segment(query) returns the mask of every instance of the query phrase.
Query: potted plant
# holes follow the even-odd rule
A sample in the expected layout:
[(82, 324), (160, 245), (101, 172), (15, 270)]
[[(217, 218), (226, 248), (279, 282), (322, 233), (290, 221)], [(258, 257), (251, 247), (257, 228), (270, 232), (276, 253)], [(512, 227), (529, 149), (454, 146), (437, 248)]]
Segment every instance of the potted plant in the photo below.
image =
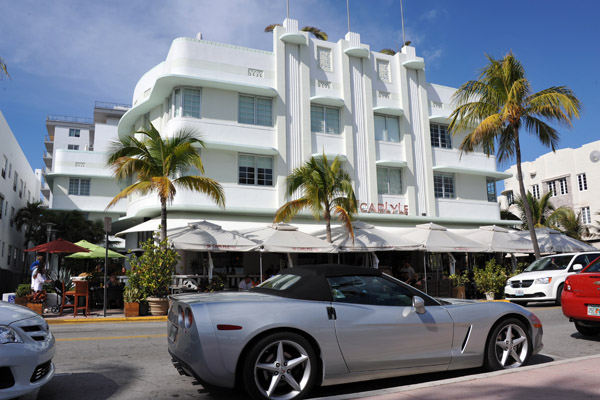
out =
[(151, 238), (142, 244), (143, 254), (138, 257), (134, 255), (130, 260), (131, 268), (128, 274), (130, 286), (140, 289), (140, 298), (145, 298), (148, 302), (151, 315), (166, 315), (168, 310), (168, 301), (167, 297), (172, 282), (174, 270), (179, 258), (179, 254), (172, 248), (168, 244), (167, 238), (157, 244), (158, 238)]
[(18, 286), (15, 292), (15, 304), (26, 306), (28, 302), (27, 295), (31, 294), (31, 288), (30, 284), (23, 283), (23, 284), (18, 285)]
[(141, 298), (139, 289), (128, 284), (123, 290), (124, 312), (124, 317), (136, 317), (140, 315), (139, 310), (140, 302)]
[(27, 307), (40, 315), (43, 315), (43, 304), (47, 296), (46, 292), (43, 290), (38, 292), (31, 292), (27, 297)]
[(501, 293), (505, 285), (508, 278), (506, 272), (502, 266), (497, 264), (495, 260), (493, 259), (485, 263), (485, 268), (474, 268), (474, 281), (479, 292), (485, 293), (488, 300), (493, 300), (496, 293)]
[(462, 273), (455, 274), (451, 274), (448, 278), (452, 281), (454, 288), (454, 297), (462, 299), (466, 299), (465, 290), (465, 284), (470, 282), (467, 271), (463, 271)]

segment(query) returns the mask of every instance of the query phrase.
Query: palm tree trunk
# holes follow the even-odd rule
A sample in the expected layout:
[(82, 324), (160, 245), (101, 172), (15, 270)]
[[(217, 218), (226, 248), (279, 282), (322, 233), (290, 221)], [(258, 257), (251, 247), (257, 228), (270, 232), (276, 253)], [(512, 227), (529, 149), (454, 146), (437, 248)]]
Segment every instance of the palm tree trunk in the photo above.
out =
[(326, 205), (324, 213), (324, 218), (326, 225), (327, 242), (332, 243), (331, 230), (330, 222), (331, 220), (331, 215), (329, 207), (329, 205)]
[(161, 232), (160, 237), (161, 243), (167, 236), (167, 200), (161, 198)]
[(536, 259), (538, 259), (541, 257), (533, 220), (533, 216), (527, 197), (524, 185), (523, 178), (521, 162), (521, 156), (519, 138), (518, 131), (515, 127), (515, 147), (517, 171), (517, 179), (519, 183), (519, 188), (527, 223)]

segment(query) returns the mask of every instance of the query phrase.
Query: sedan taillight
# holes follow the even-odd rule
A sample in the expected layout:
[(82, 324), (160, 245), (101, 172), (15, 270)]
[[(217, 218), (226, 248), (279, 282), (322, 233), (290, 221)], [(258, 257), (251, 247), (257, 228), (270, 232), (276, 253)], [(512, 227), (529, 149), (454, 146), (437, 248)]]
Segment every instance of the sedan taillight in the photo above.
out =
[(565, 281), (564, 285), (563, 290), (567, 292), (572, 292), (572, 288), (570, 280), (567, 278)]
[(193, 325), (194, 317), (193, 319), (193, 314), (190, 308), (186, 308), (185, 311), (185, 315), (184, 320), (185, 328), (189, 329)]

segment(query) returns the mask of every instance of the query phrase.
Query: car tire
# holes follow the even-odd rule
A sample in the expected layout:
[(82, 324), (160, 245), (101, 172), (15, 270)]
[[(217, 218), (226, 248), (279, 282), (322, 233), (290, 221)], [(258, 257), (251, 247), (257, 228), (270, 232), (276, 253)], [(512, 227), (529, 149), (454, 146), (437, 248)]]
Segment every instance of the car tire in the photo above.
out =
[(561, 304), (561, 298), (563, 290), (564, 284), (560, 284), (557, 290), (555, 302), (555, 305), (560, 306)]
[[(310, 343), (301, 335), (289, 332), (281, 332), (268, 335), (252, 345), (243, 363), (242, 378), (244, 387), (248, 395), (254, 399), (276, 399), (297, 400), (304, 398), (310, 391), (314, 385), (316, 379), (318, 366), (316, 354)], [(294, 365), (286, 365), (291, 361)]]
[(591, 327), (583, 325), (579, 321), (575, 320), (574, 323), (576, 328), (579, 333), (585, 336), (594, 336), (600, 334), (600, 328)]
[(532, 343), (529, 331), (521, 321), (513, 318), (503, 320), (495, 325), (488, 338), (488, 342), (486, 348), (484, 367), (490, 371), (515, 368), (527, 364), (532, 351)]

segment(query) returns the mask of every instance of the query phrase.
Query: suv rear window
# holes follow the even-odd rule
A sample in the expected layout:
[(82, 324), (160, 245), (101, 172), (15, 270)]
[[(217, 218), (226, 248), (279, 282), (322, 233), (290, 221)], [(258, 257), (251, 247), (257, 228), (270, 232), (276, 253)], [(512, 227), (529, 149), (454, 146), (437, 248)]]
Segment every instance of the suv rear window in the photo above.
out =
[(573, 257), (572, 255), (566, 256), (562, 256), (558, 256), (546, 257), (539, 259), (535, 261), (524, 270), (524, 272), (542, 271), (561, 270), (566, 269), (570, 262)]

